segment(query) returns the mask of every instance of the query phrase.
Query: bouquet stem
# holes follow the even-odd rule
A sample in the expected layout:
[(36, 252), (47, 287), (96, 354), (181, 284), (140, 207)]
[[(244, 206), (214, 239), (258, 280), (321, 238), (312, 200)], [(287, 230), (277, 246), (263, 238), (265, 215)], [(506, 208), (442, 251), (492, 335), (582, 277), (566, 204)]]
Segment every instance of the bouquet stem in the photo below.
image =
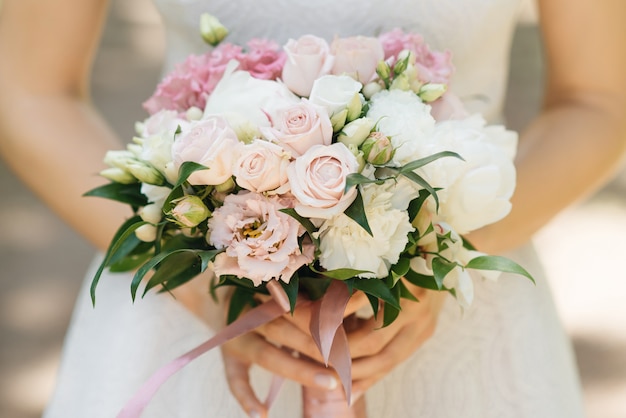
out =
[(327, 390), (302, 386), (303, 410), (303, 418), (366, 418), (365, 400), (363, 396), (350, 407), (347, 403), (343, 388), (340, 386), (333, 390)]

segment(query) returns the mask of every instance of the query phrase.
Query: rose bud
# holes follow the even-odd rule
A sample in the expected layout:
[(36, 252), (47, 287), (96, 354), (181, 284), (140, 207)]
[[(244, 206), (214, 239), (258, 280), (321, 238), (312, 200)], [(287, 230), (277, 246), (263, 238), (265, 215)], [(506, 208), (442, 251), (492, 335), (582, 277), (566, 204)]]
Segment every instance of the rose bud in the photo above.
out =
[(137, 179), (131, 174), (127, 171), (117, 167), (113, 167), (102, 170), (99, 174), (103, 177), (114, 182), (124, 184), (129, 184), (136, 183)]
[(196, 226), (206, 219), (211, 213), (209, 210), (199, 197), (192, 195), (188, 195), (174, 201), (175, 205), (168, 215), (174, 219), (176, 223), (183, 227), (191, 228)]
[(332, 115), (330, 119), (333, 130), (333, 132), (337, 132), (341, 130), (344, 126), (347, 118), (348, 112), (347, 108), (339, 112)]
[(130, 173), (137, 178), (140, 182), (158, 186), (161, 186), (165, 184), (165, 179), (163, 175), (157, 170), (153, 167), (139, 161), (135, 161), (128, 164), (127, 168)]
[(356, 119), (361, 115), (363, 104), (361, 100), (361, 95), (358, 93), (356, 93), (348, 104), (347, 107), (347, 111), (348, 111), (346, 119), (348, 122), (352, 121)]
[(372, 132), (361, 146), (366, 161), (374, 165), (384, 165), (392, 159), (394, 153), (394, 149), (389, 138), (381, 132)]
[(382, 60), (378, 63), (376, 70), (376, 72), (382, 81), (387, 85), (389, 84), (391, 72), (391, 69), (388, 63)]
[(337, 138), (337, 140), (347, 146), (352, 144), (358, 147), (366, 140), (375, 124), (371, 119), (364, 117), (353, 121), (344, 126)]
[(434, 101), (438, 99), (446, 92), (447, 88), (447, 84), (433, 83), (428, 83), (421, 86), (418, 95), (424, 102), (430, 102)]
[(203, 39), (207, 43), (212, 46), (218, 45), (227, 35), (228, 31), (216, 17), (208, 13), (203, 13), (200, 17), (200, 32)]

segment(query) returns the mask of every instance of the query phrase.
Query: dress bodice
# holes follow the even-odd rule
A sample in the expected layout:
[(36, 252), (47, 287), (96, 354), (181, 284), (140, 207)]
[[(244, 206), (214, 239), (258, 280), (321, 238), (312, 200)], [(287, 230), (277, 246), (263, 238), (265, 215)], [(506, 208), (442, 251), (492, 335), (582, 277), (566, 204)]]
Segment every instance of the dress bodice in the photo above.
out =
[(481, 112), (489, 121), (499, 119), (504, 96), (508, 71), (509, 48), (521, 0), (395, 0), (391, 2), (354, 0), (253, 0), (154, 0), (163, 18), (166, 30), (167, 50), (165, 69), (169, 70), (189, 54), (206, 52), (208, 47), (200, 38), (198, 26), (200, 13), (208, 12), (218, 17), (230, 31), (227, 41), (241, 44), (254, 37), (270, 38), (283, 45), (288, 39), (309, 33), (331, 40), (334, 36), (375, 35), (397, 27), (420, 33), (434, 50), (451, 50), (456, 71), (452, 81), (452, 90), (464, 100), (471, 111)]

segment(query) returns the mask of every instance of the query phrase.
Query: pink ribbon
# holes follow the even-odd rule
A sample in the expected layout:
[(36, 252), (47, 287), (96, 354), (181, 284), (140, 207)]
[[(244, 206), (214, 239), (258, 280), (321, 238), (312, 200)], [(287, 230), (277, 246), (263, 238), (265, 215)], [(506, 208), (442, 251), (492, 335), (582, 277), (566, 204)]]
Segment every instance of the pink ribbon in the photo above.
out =
[(261, 305), (250, 310), (208, 340), (156, 371), (143, 385), (117, 416), (117, 418), (139, 418), (147, 405), (162, 384), (170, 377), (194, 359), (212, 349), (232, 339), (242, 335), (279, 317), (288, 311), (283, 308), (273, 299)]
[[(290, 310), (288, 298), (279, 283), (268, 284), (268, 289), (274, 298), (248, 311), (208, 340), (159, 369), (144, 383), (118, 415), (117, 418), (139, 418), (147, 405), (166, 380), (196, 358), (212, 349), (278, 318)], [(331, 363), (338, 374), (343, 385), (348, 403), (350, 399), (351, 385), (351, 359), (345, 330), (342, 324), (344, 312), (350, 295), (345, 284), (333, 281), (324, 296), (313, 303), (310, 327), (314, 339), (326, 363)], [(278, 394), (284, 379), (274, 376), (265, 404), (269, 408)], [(311, 302), (300, 300), (298, 306)]]

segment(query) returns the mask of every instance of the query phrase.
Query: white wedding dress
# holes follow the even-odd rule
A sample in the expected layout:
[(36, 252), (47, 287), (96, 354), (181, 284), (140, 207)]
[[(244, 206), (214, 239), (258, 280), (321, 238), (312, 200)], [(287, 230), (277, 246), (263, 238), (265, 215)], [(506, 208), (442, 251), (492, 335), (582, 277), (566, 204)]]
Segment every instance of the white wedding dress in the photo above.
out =
[[(446, 302), (435, 335), (406, 362), (398, 367), (366, 393), (368, 417), (449, 418), (573, 418), (583, 417), (579, 384), (570, 345), (555, 312), (550, 291), (530, 245), (510, 255), (534, 274), (538, 285), (518, 276), (504, 276), (497, 282), (478, 282), (473, 307), (463, 315), (454, 299)], [(190, 53), (207, 51), (196, 30), (200, 12), (208, 11), (219, 17), (231, 31), (228, 41), (243, 42), (252, 37), (270, 37), (283, 44), (288, 38), (311, 32), (330, 40), (335, 35), (375, 34), (397, 27), (420, 32), (434, 49), (451, 49), (456, 69), (451, 88), (464, 99), (471, 110), (482, 112), (491, 122), (499, 120), (508, 70), (508, 53), (520, 0), (398, 0), (394, 1), (342, 0), (155, 0), (166, 24), (168, 47), (166, 69)], [(131, 304), (128, 275), (103, 275), (97, 293), (97, 306), (92, 308), (88, 294), (89, 272), (67, 337), (57, 388), (44, 416), (48, 418), (113, 418), (134, 392), (156, 369), (210, 337), (213, 331), (188, 312), (168, 295), (150, 295)], [(167, 381), (150, 403), (144, 416), (154, 418), (246, 417), (226, 386), (219, 349), (201, 356)], [(273, 417), (299, 417), (301, 411), (299, 386), (290, 382), (284, 386), (269, 416)], [(271, 376), (257, 369), (252, 377), (261, 396), (265, 395)]]

